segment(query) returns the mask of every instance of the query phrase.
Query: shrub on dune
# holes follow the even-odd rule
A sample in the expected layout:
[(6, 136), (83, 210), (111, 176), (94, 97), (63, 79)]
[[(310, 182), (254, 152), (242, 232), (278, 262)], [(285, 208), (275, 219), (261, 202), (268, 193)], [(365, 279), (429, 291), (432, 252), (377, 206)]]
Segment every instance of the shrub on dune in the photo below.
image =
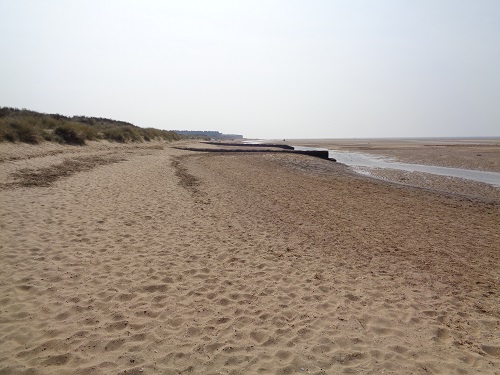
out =
[(62, 142), (60, 143), (65, 143), (75, 145), (85, 145), (85, 136), (74, 127), (66, 125), (56, 127), (54, 133)]
[(8, 117), (3, 117), (0, 122), (0, 140), (14, 142), (18, 141), (32, 144), (36, 144), (40, 142), (43, 138), (41, 134), (41, 131), (38, 127), (17, 119)]

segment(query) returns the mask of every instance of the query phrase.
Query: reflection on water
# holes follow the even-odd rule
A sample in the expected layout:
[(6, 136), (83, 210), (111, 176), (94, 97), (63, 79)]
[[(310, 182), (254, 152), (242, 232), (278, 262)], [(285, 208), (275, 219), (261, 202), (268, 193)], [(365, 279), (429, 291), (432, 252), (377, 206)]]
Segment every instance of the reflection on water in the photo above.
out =
[[(500, 173), (454, 168), (398, 162), (388, 158), (381, 157), (355, 152), (328, 150), (330, 158), (337, 160), (337, 162), (345, 164), (351, 167), (356, 171), (361, 172), (360, 170), (356, 170), (357, 167), (370, 168), (382, 168), (400, 170), (412, 172), (423, 172), (437, 175), (467, 179), (485, 183), (498, 187), (500, 187)], [(296, 146), (294, 150), (325, 150), (327, 149), (308, 147)]]

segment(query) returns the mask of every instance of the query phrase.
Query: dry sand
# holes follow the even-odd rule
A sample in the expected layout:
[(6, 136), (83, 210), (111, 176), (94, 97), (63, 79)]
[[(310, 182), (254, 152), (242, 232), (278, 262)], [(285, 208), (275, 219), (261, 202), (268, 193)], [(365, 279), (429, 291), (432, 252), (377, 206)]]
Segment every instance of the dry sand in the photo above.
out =
[(340, 164), (305, 156), (286, 154), (215, 154), (178, 150), (166, 145), (64, 147), (46, 144), (41, 146), (0, 146), (0, 219), (0, 374), (426, 374), (500, 374), (499, 280), (500, 274), (500, 201), (407, 187), (354, 175)]

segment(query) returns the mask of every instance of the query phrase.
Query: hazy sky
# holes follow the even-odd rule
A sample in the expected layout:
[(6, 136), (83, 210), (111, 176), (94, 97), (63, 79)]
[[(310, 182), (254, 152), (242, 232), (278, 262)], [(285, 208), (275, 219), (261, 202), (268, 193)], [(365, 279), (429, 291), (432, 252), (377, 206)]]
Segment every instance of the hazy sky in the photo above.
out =
[(104, 117), (128, 121), (140, 126), (168, 129), (213, 130), (259, 138), (445, 136), (500, 136), (500, 0), (203, 0), (198, 1), (184, 0), (98, 0), (0, 0), (0, 106), (27, 108), (41, 112)]

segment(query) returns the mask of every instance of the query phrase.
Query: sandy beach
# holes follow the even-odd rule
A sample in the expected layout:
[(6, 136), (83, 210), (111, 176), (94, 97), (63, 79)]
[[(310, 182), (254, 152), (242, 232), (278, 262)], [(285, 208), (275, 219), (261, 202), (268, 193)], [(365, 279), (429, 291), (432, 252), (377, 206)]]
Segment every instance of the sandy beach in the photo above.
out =
[[(440, 188), (432, 184), (411, 186), (355, 175), (341, 164), (308, 156), (283, 153), (215, 153), (190, 151), (173, 148), (179, 144), (154, 143), (115, 145), (102, 142), (80, 147), (44, 143), (40, 146), (0, 144), (0, 374), (500, 374), (500, 200), (498, 190), (476, 191), (477, 186)], [(500, 170), (497, 148), (486, 161), (488, 151), (436, 146), (445, 164), (463, 165), (456, 155), (475, 153), (474, 162), (489, 170)], [(407, 158), (422, 160), (420, 148)]]

